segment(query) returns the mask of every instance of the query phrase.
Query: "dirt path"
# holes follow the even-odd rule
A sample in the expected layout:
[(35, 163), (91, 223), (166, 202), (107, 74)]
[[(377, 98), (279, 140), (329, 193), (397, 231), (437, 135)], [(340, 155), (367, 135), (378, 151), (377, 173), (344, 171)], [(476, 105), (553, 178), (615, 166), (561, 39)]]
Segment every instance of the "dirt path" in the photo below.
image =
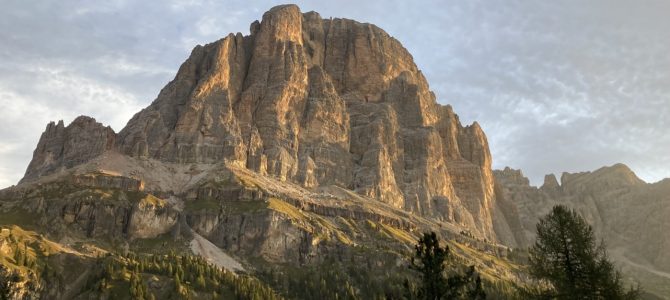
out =
[(219, 267), (221, 267), (233, 272), (238, 271), (245, 271), (241, 264), (231, 257), (225, 253), (219, 248), (215, 245), (203, 237), (196, 233), (192, 231), (194, 238), (190, 244), (192, 251), (196, 254), (201, 256), (210, 262), (214, 264)]

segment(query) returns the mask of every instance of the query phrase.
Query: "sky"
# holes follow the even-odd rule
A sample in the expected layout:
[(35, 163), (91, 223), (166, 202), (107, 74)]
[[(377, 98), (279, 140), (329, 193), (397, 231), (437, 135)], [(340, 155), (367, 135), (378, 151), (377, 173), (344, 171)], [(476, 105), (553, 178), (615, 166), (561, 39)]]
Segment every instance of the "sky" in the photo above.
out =
[[(645, 181), (654, 182), (670, 176), (670, 43), (670, 0), (564, 0), (542, 1), (528, 0), (346, 1), (297, 1), (303, 12), (315, 10), (323, 17), (343, 17), (376, 24), (400, 41), (410, 52), (428, 80), (440, 103), (452, 105), (465, 125), (478, 121), (487, 134), (495, 168), (510, 167), (523, 170), (533, 184), (541, 184), (544, 174), (593, 170), (606, 165), (625, 163)], [(66, 125), (79, 115), (89, 115), (118, 132), (137, 111), (151, 103), (163, 86), (172, 79), (194, 46), (215, 41), (232, 32), (249, 33), (249, 25), (271, 7), (286, 2), (270, 1), (132, 1), (112, 0), (102, 1), (66, 0), (48, 1), (3, 0), (0, 12), (0, 188), (15, 184), (23, 175), (41, 134), (49, 121), (65, 120)]]

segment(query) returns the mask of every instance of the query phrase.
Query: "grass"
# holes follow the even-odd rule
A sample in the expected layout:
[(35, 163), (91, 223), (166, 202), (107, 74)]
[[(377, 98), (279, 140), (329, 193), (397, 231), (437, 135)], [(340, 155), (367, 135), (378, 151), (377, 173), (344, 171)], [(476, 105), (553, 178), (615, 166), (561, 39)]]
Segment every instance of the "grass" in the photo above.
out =
[(188, 211), (200, 211), (204, 210), (208, 211), (217, 212), (222, 209), (227, 213), (234, 214), (251, 213), (263, 210), (268, 208), (268, 203), (264, 201), (223, 201), (209, 197), (205, 197), (190, 201), (185, 201), (185, 209)]
[[(0, 264), (9, 269), (17, 272), (22, 281), (27, 281), (35, 282), (39, 281), (46, 276), (54, 276), (53, 273), (49, 273), (45, 272), (47, 266), (63, 280), (68, 281), (78, 277), (80, 271), (72, 272), (72, 270), (81, 270), (85, 268), (80, 265), (87, 261), (85, 255), (72, 250), (49, 240), (35, 232), (24, 229), (18, 226), (0, 226), (0, 244), (4, 245), (2, 254), (0, 252)], [(19, 261), (16, 260), (19, 254), (24, 258)], [(76, 257), (75, 261), (68, 259), (73, 257)]]
[(346, 231), (353, 234), (359, 231), (358, 227), (355, 221), (344, 218), (338, 215), (337, 220), (339, 223), (344, 225), (347, 229)]
[(296, 220), (308, 221), (309, 217), (303, 212), (296, 207), (281, 200), (276, 198), (270, 197), (268, 203), (269, 203), (268, 208), (276, 211), (286, 215), (290, 218)]
[(377, 228), (377, 224), (372, 221), (368, 219), (366, 219), (366, 225), (372, 229), (376, 230)]
[(0, 225), (16, 225), (25, 227), (30, 228), (34, 227), (36, 225), (35, 220), (37, 219), (37, 215), (26, 210), (21, 208), (17, 208), (19, 209), (14, 209), (8, 212), (0, 212)]
[(327, 241), (331, 240), (332, 235), (340, 242), (346, 245), (353, 245), (354, 243), (339, 227), (325, 217), (303, 211), (292, 205), (276, 198), (269, 198), (268, 207), (269, 208), (285, 215), (294, 222), (294, 224), (311, 233), (314, 234), (314, 241), (322, 240)]
[(151, 194), (146, 194), (146, 196), (140, 200), (141, 205), (142, 204), (148, 204), (155, 207), (165, 207), (167, 203), (166, 202), (166, 201), (155, 196)]
[(186, 241), (174, 238), (170, 232), (163, 234), (158, 236), (154, 238), (136, 239), (131, 243), (131, 248), (135, 251), (139, 252), (152, 253), (160, 253), (164, 254), (170, 252), (170, 250), (174, 250), (178, 252), (188, 249)]
[(221, 206), (221, 204), (219, 200), (209, 197), (205, 197), (190, 201), (185, 201), (185, 210), (190, 211), (196, 211), (207, 210), (214, 211), (218, 212)]
[(509, 280), (509, 274), (500, 271), (505, 269), (509, 272), (523, 272), (522, 267), (511, 262), (486, 252), (474, 249), (467, 245), (452, 241), (447, 241), (447, 244), (454, 255), (456, 260), (464, 264), (474, 264), (478, 266), (477, 270), (486, 279), (492, 282), (502, 280), (504, 281)]
[(626, 264), (620, 264), (621, 270), (623, 274), (625, 285), (626, 287), (632, 284), (642, 282), (646, 283), (641, 286), (642, 290), (648, 293), (652, 293), (656, 295), (670, 295), (670, 279), (650, 272), (644, 269)]
[(61, 198), (78, 190), (69, 184), (65, 182), (55, 182), (47, 184), (44, 188), (39, 191), (39, 195), (47, 199), (52, 199)]
[(381, 223), (378, 224), (391, 236), (397, 239), (406, 243), (413, 244), (417, 243), (417, 239), (410, 234), (405, 231), (399, 229), (392, 226)]
[(264, 201), (225, 201), (223, 203), (224, 211), (230, 213), (234, 214), (245, 213), (251, 213), (264, 210), (268, 208), (268, 203)]
[(352, 245), (353, 241), (343, 232), (337, 226), (327, 219), (321, 216), (315, 215), (314, 215), (316, 222), (323, 228), (327, 230), (324, 230), (330, 232), (334, 233), (335, 237), (342, 243), (346, 245)]
[(138, 191), (127, 191), (115, 190), (114, 193), (114, 197), (112, 198), (118, 199), (122, 199), (124, 195), (125, 195), (130, 202), (134, 203), (139, 202), (146, 197), (147, 193)]

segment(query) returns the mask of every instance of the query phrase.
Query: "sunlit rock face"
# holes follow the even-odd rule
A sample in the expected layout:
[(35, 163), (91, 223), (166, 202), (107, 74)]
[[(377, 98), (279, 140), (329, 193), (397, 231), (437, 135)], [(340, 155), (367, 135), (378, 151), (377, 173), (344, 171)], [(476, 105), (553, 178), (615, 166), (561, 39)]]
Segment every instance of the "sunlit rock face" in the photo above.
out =
[(88, 161), (115, 147), (116, 135), (109, 126), (105, 127), (92, 118), (84, 116), (80, 116), (66, 127), (62, 121), (49, 123), (41, 136), (37, 146), (33, 153), (33, 157), (21, 182), (32, 180), (64, 169), (70, 168)]
[[(73, 158), (64, 153), (52, 159), (56, 149), (72, 140), (72, 133), (64, 135), (62, 125), (49, 125), (26, 175), (27, 180), (84, 162), (110, 149), (129, 156), (182, 164), (202, 163), (211, 164), (226, 162), (310, 188), (337, 185), (420, 215), (432, 217), (466, 226), (474, 235), (497, 241), (496, 232), (511, 232), (506, 222), (499, 222), (494, 229), (493, 214), (502, 214), (496, 200), (490, 153), (485, 134), (477, 123), (463, 127), (451, 107), (438, 104), (425, 79), (408, 52), (398, 41), (376, 26), (345, 19), (324, 19), (316, 12), (301, 13), (296, 5), (274, 7), (258, 21), (251, 24), (250, 35), (232, 34), (216, 42), (194, 48), (189, 58), (183, 63), (174, 79), (163, 89), (152, 104), (135, 115), (118, 135), (106, 129), (93, 128), (84, 134), (87, 154)], [(514, 238), (508, 236), (504, 239), (515, 245)]]

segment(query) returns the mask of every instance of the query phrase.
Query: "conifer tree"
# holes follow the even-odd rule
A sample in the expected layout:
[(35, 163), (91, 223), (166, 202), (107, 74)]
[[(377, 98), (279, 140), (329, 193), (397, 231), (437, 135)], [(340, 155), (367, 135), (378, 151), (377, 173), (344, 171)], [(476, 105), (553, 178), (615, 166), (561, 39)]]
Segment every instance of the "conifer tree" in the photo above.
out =
[(10, 278), (11, 277), (8, 270), (4, 269), (2, 265), (0, 265), (0, 300), (8, 300), (10, 296), (11, 281)]
[(200, 288), (204, 289), (206, 287), (206, 283), (205, 279), (201, 273), (197, 278), (196, 281), (197, 286)]
[(537, 297), (559, 299), (638, 299), (639, 289), (624, 290), (620, 274), (608, 259), (603, 243), (596, 244), (593, 231), (583, 218), (575, 211), (560, 205), (554, 207), (551, 213), (541, 219), (537, 225), (537, 239), (530, 251), (530, 273), (537, 279), (548, 284), (552, 288), (531, 292)]
[[(417, 296), (421, 299), (433, 300), (444, 299), (448, 300), (455, 299), (485, 299), (486, 295), (482, 288), (481, 281), (473, 266), (469, 267), (465, 274), (457, 274), (450, 276), (446, 276), (445, 265), (450, 253), (448, 246), (441, 247), (436, 234), (432, 232), (430, 233), (424, 233), (415, 247), (415, 256), (412, 260), (412, 264), (411, 268), (420, 272), (422, 276), (420, 285)], [(409, 282), (405, 287), (410, 288)], [(418, 264), (414, 259), (419, 259)]]

